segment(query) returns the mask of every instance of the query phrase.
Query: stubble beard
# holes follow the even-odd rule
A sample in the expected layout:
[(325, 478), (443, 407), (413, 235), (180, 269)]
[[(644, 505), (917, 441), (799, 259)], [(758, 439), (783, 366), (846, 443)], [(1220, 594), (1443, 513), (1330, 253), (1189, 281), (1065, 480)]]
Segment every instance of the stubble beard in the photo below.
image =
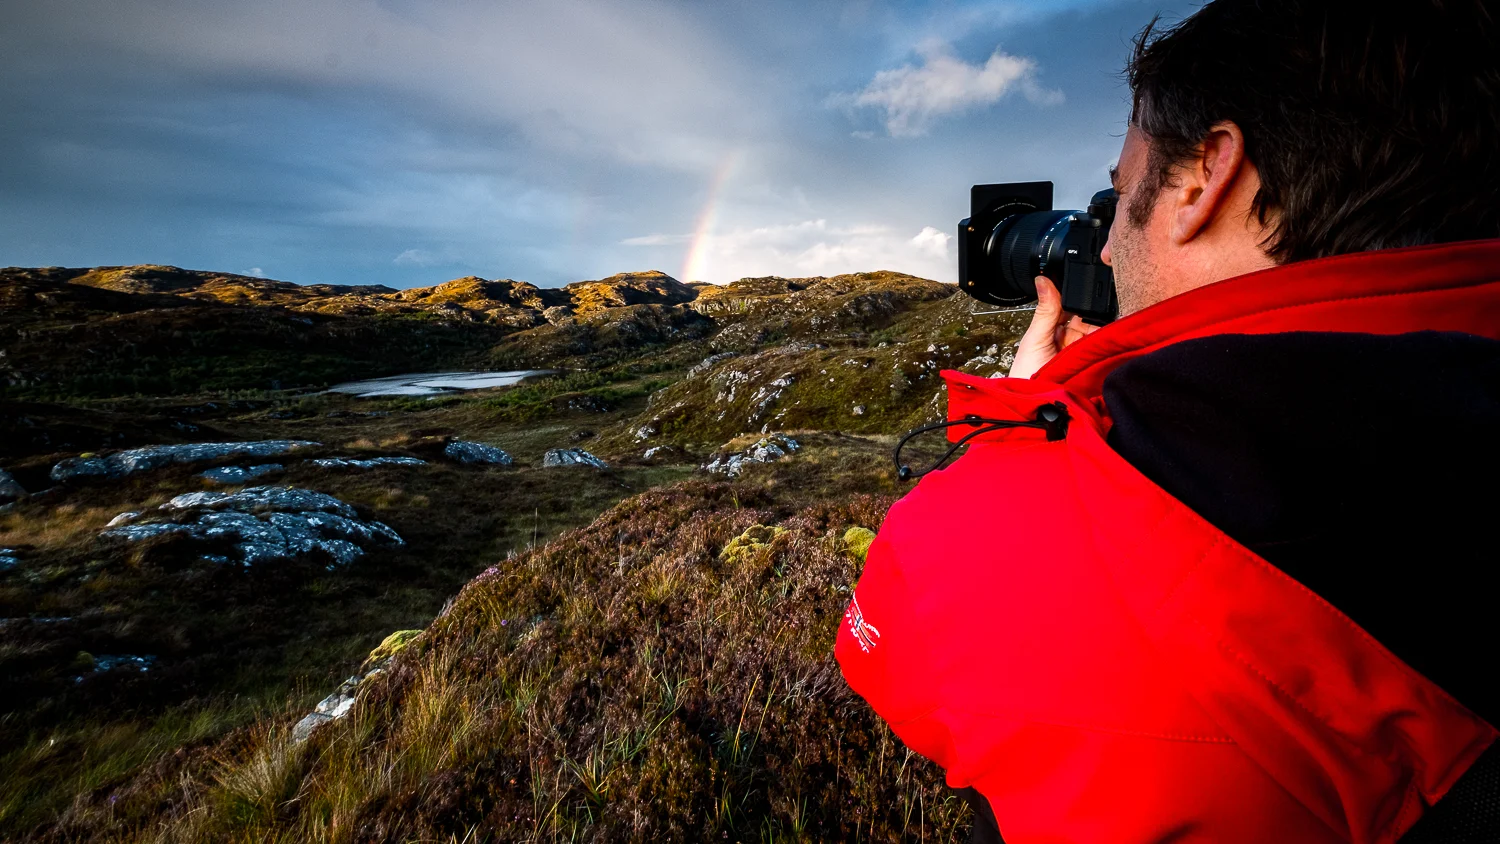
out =
[(1116, 220), (1110, 244), (1113, 272), (1117, 294), (1119, 317), (1124, 317), (1142, 310), (1155, 302), (1153, 295), (1154, 286), (1153, 282), (1159, 275), (1157, 266), (1145, 245), (1144, 231), (1133, 224), (1126, 214)]

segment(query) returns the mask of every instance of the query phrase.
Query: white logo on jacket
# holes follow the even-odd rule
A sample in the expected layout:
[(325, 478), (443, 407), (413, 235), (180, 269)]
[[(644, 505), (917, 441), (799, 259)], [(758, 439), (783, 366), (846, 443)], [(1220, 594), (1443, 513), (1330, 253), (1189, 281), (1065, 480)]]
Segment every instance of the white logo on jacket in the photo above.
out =
[(863, 651), (867, 653), (877, 645), (881, 634), (876, 627), (866, 622), (862, 611), (855, 596), (846, 610), (845, 618), (849, 623), (851, 632)]

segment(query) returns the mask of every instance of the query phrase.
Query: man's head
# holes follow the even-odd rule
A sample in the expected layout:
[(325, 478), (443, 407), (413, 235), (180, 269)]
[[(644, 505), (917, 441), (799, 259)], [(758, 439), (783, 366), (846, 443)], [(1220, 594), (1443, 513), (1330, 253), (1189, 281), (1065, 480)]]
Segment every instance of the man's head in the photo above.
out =
[(1376, 6), (1331, 0), (1216, 0), (1176, 26), (1160, 31), (1154, 23), (1141, 32), (1127, 72), (1133, 95), (1132, 115), (1116, 173), (1121, 209), (1105, 258), (1114, 265), (1122, 315), (1205, 284), (1268, 266), (1349, 252), (1500, 236), (1500, 35), (1500, 26), (1481, 0), (1413, 0)]

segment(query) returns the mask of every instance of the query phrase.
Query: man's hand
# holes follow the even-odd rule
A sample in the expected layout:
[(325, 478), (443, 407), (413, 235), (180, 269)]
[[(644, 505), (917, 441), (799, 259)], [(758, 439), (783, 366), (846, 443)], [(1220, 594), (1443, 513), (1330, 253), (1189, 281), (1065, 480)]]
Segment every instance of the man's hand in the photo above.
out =
[(1019, 344), (1009, 375), (1016, 378), (1029, 378), (1063, 349), (1097, 329), (1097, 327), (1086, 323), (1078, 316), (1069, 316), (1063, 311), (1060, 293), (1050, 279), (1039, 275), (1035, 280), (1038, 297), (1037, 307), (1030, 325)]

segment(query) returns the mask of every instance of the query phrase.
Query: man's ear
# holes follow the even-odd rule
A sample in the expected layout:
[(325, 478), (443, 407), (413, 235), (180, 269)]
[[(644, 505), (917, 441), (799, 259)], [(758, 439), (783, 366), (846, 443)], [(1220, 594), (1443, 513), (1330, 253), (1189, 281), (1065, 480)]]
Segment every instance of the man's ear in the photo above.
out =
[(1177, 182), (1171, 234), (1174, 243), (1184, 244), (1201, 234), (1219, 214), (1228, 208), (1231, 192), (1245, 164), (1245, 141), (1241, 130), (1234, 122), (1222, 121), (1212, 126), (1194, 155), (1180, 164), (1174, 175)]

